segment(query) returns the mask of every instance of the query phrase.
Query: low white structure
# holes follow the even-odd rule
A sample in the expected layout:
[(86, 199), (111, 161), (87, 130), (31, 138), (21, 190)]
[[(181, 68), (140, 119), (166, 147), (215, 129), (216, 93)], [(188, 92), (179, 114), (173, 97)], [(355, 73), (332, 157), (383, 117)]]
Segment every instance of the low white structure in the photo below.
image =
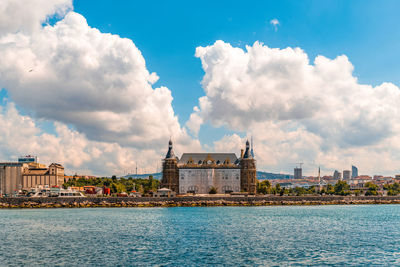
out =
[(160, 188), (162, 189), (158, 189), (156, 193), (153, 194), (154, 197), (175, 197), (176, 195), (177, 194), (173, 191), (167, 188)]

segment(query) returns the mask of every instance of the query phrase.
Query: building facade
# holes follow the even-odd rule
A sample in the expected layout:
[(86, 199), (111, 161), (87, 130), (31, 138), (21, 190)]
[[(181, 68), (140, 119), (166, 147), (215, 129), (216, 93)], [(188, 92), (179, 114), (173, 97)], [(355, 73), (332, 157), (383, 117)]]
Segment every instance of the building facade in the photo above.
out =
[(0, 163), (0, 195), (7, 195), (11, 196), (12, 195), (17, 191), (22, 189), (22, 175), (25, 169), (28, 168), (28, 164), (22, 163), (11, 162), (8, 162), (4, 163)]
[(349, 170), (343, 170), (343, 179), (345, 180), (349, 180), (351, 177), (351, 171)]
[(29, 168), (25, 169), (22, 175), (22, 189), (27, 190), (40, 186), (61, 186), (64, 182), (64, 168), (62, 165), (55, 163), (51, 163), (48, 168), (43, 167), (39, 166), (30, 166)]
[(351, 177), (353, 178), (358, 177), (358, 168), (356, 166), (352, 166), (352, 172)]
[(302, 168), (300, 168), (296, 167), (295, 169), (294, 167), (294, 179), (302, 179)]
[(341, 180), (342, 179), (342, 175), (339, 171), (335, 170), (333, 176), (333, 178), (337, 180)]
[(53, 163), (47, 168), (42, 164), (35, 162), (26, 163), (18, 162), (9, 162), (7, 163), (0, 163), (0, 194), (3, 195), (3, 194), (11, 196), (20, 190), (28, 190), (40, 186), (61, 186), (64, 182), (64, 167), (59, 164)]
[(239, 158), (233, 153), (184, 153), (180, 159), (175, 156), (173, 150), (171, 141), (170, 140), (168, 152), (163, 162), (163, 175), (160, 186), (168, 188), (180, 194), (194, 193), (199, 194), (208, 194), (211, 189), (215, 189), (216, 193), (226, 193), (239, 192), (243, 191), (256, 194), (256, 168), (255, 159), (252, 157), (248, 141), (246, 144), (246, 152)]

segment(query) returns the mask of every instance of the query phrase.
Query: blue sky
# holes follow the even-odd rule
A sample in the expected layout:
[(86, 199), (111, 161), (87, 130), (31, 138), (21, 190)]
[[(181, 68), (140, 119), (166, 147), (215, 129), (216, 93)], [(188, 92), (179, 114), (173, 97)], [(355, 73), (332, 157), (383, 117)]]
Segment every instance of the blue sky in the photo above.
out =
[[(217, 40), (223, 40), (235, 46), (244, 47), (260, 41), (272, 48), (300, 47), (308, 54), (311, 62), (319, 54), (332, 58), (345, 53), (355, 67), (354, 74), (360, 82), (376, 85), (386, 82), (392, 82), (399, 85), (400, 60), (400, 17), (398, 13), (400, 6), (399, 1), (361, 1), (190, 1), (78, 1), (74, 1), (74, 10), (85, 16), (89, 25), (98, 29), (132, 39), (144, 56), (148, 69), (157, 73), (160, 78), (156, 85), (164, 85), (170, 89), (174, 98), (173, 106), (182, 125), (186, 122), (199, 97), (204, 94), (200, 83), (204, 75), (200, 60), (194, 57), (196, 47), (211, 45)], [(230, 132), (224, 128), (217, 129), (203, 124), (199, 137), (203, 143), (208, 144)], [(278, 19), (279, 23), (276, 31), (270, 23), (271, 19)]]

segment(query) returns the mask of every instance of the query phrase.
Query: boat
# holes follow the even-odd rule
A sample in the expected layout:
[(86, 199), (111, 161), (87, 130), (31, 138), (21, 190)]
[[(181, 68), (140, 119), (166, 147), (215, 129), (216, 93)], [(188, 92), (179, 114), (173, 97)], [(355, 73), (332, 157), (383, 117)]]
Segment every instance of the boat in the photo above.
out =
[(51, 188), (45, 188), (41, 189), (37, 188), (33, 189), (29, 192), (27, 196), (30, 197), (86, 197), (81, 192), (74, 190), (70, 189), (72, 188), (65, 189), (58, 187), (53, 187)]

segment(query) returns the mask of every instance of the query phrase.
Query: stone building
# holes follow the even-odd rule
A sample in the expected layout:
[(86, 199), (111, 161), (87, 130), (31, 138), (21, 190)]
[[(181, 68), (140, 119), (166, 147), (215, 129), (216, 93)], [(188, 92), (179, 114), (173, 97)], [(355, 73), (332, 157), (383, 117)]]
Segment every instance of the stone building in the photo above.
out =
[(28, 164), (24, 163), (10, 162), (3, 162), (5, 163), (0, 163), (0, 195), (10, 195), (14, 194), (14, 192), (19, 190), (22, 189), (22, 175), (25, 169), (28, 168)]
[(61, 186), (64, 182), (64, 168), (61, 164), (53, 163), (47, 168), (42, 164), (34, 162), (29, 163), (13, 162), (7, 162), (5, 163), (0, 163), (0, 194), (12, 195), (16, 192), (20, 190), (28, 190), (40, 186)]
[(53, 186), (61, 186), (64, 182), (64, 168), (62, 165), (55, 163), (51, 163), (48, 168), (37, 167), (35, 166), (31, 166), (24, 171), (22, 175), (22, 189), (28, 190), (28, 189), (37, 187), (38, 186), (46, 186), (44, 185)]
[(180, 159), (174, 155), (172, 143), (173, 142), (169, 141), (169, 148), (166, 156), (163, 161), (163, 174), (161, 182), (161, 187), (168, 188), (180, 194), (194, 193), (199, 194), (208, 194), (213, 187), (217, 193), (247, 192), (256, 194), (256, 167), (255, 160), (251, 153), (249, 142), (246, 142), (246, 151), (241, 153), (240, 159), (233, 153), (184, 153)]

